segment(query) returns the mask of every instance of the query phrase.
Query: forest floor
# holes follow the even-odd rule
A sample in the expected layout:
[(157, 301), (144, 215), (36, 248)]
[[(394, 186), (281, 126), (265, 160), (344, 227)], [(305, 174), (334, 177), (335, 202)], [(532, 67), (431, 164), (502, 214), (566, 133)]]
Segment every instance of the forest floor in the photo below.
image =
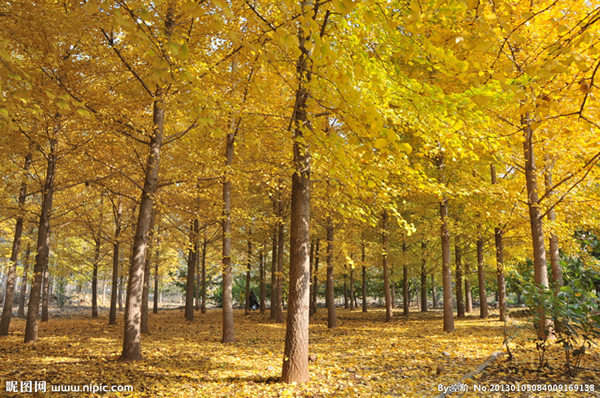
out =
[[(494, 352), (503, 351), (504, 331), (511, 337), (510, 348), (516, 358), (509, 362), (506, 355), (500, 357), (482, 372), (465, 382), (469, 393), (458, 392), (449, 396), (521, 397), (600, 396), (600, 349), (588, 354), (580, 366), (595, 370), (583, 370), (575, 377), (567, 376), (560, 347), (552, 343), (547, 355), (550, 367), (537, 372), (537, 353), (526, 318), (518, 318), (506, 324), (499, 322), (497, 312), (488, 320), (479, 319), (477, 314), (455, 320), (456, 331), (450, 334), (442, 333), (441, 312), (413, 313), (408, 317), (396, 316), (393, 322), (385, 323), (385, 310), (373, 308), (368, 313), (338, 309), (338, 327), (331, 330), (326, 327), (326, 311), (321, 308), (310, 324), (310, 354), (317, 357), (310, 365), (311, 382), (300, 385), (278, 384), (282, 361), (285, 327), (270, 321), (268, 315), (255, 312), (248, 316), (243, 316), (243, 310), (234, 310), (236, 343), (221, 345), (221, 310), (209, 310), (207, 314), (195, 313), (196, 320), (190, 324), (184, 320), (182, 309), (166, 310), (150, 315), (150, 334), (143, 337), (142, 345), (144, 360), (133, 363), (116, 362), (121, 350), (123, 327), (122, 313), (117, 326), (107, 325), (107, 313), (101, 312), (101, 318), (91, 319), (88, 313), (71, 312), (69, 316), (56, 317), (40, 325), (40, 341), (31, 345), (23, 345), (24, 320), (13, 319), (10, 336), (0, 338), (0, 396), (15, 397), (28, 396), (71, 397), (96, 396), (90, 393), (51, 392), (51, 387), (62, 385), (132, 385), (133, 393), (106, 392), (101, 396), (154, 397), (404, 397), (438, 397), (442, 388), (461, 383), (461, 378), (482, 364)], [(595, 392), (505, 392), (506, 388), (527, 388), (527, 384), (559, 385), (594, 388)], [(7, 393), (5, 383), (13, 382), (46, 381), (47, 393)], [(488, 388), (488, 392), (474, 392), (476, 386)]]

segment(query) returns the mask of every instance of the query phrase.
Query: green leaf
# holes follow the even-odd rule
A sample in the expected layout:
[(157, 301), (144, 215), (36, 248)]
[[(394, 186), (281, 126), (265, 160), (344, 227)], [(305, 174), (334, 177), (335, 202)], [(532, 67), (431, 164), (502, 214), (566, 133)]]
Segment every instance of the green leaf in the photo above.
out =
[(75, 111), (81, 116), (87, 118), (91, 116), (91, 113), (86, 109), (80, 108)]
[(8, 118), (8, 111), (5, 109), (0, 109), (0, 116), (5, 117), (3, 118)]
[(70, 109), (70, 105), (68, 103), (61, 101), (62, 102), (58, 102), (57, 105), (58, 108), (64, 110), (68, 110)]

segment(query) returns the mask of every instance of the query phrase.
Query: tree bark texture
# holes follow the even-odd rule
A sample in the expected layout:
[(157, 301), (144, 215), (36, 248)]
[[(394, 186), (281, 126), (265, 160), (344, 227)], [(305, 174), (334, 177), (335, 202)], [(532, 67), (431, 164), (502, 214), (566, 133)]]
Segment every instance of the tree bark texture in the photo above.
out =
[(149, 235), (151, 228), (151, 222), (154, 204), (154, 195), (158, 185), (161, 149), (163, 138), (165, 114), (163, 93), (159, 91), (154, 102), (153, 120), (154, 128), (150, 141), (150, 149), (147, 160), (145, 178), (139, 209), (132, 252), (132, 260), (129, 271), (125, 308), (125, 327), (122, 353), (120, 360), (125, 361), (142, 360), (141, 343), (142, 307), (145, 269)]
[(386, 311), (386, 322), (391, 322), (393, 319), (393, 306), (391, 293), (390, 288), (390, 282), (388, 264), (388, 215), (385, 209), (382, 214), (382, 260), (383, 270), (384, 288), (384, 292)]
[[(440, 203), (440, 212), (441, 226), (440, 228), (442, 252), (442, 275), (443, 297), (443, 307), (444, 317), (443, 328), (444, 332), (454, 332), (454, 318), (452, 297), (452, 280), (450, 264), (451, 257), (450, 252), (450, 237), (448, 225), (448, 200), (445, 196)], [(437, 160), (437, 164), (440, 174), (440, 182), (445, 184), (444, 167), (444, 163), (443, 156), (440, 155)]]
[(30, 292), (26, 325), (24, 343), (32, 343), (38, 340), (39, 305), (40, 306), (41, 291), (44, 273), (48, 263), (50, 239), (50, 218), (52, 210), (52, 203), (55, 186), (56, 166), (57, 159), (56, 152), (58, 143), (55, 139), (50, 139), (50, 150), (46, 157), (47, 161), (47, 168), (46, 177), (43, 189), (42, 206), (39, 222), (37, 243), (36, 248), (37, 253), (33, 273), (34, 278), (32, 283)]
[(367, 296), (366, 275), (366, 265), (365, 260), (366, 262), (365, 244), (363, 240), (361, 247), (361, 253), (362, 275), (362, 312), (367, 312)]

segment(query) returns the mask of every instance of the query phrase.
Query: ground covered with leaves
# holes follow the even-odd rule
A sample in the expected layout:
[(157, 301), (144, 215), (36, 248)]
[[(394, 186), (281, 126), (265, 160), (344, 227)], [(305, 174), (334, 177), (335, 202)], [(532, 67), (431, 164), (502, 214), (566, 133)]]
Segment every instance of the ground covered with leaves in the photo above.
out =
[[(483, 363), (493, 352), (502, 351), (506, 325), (495, 318), (481, 320), (475, 315), (456, 320), (456, 332), (449, 334), (443, 333), (440, 312), (414, 313), (408, 318), (399, 316), (391, 323), (385, 323), (385, 312), (373, 308), (366, 314), (358, 311), (338, 310), (339, 326), (331, 331), (326, 327), (326, 311), (321, 309), (310, 325), (311, 382), (301, 385), (278, 384), (283, 353), (284, 325), (274, 324), (266, 314), (254, 313), (245, 317), (242, 310), (235, 311), (236, 343), (221, 345), (221, 310), (209, 310), (207, 314), (197, 314), (194, 323), (186, 323), (182, 310), (166, 310), (150, 315), (150, 334), (143, 337), (143, 361), (132, 363), (117, 362), (122, 343), (123, 323), (115, 326), (107, 325), (107, 316), (91, 320), (87, 313), (76, 313), (66, 317), (56, 317), (40, 325), (40, 341), (32, 345), (23, 345), (24, 320), (14, 319), (9, 337), (0, 338), (0, 391), (2, 396), (94, 396), (90, 393), (50, 392), (50, 385), (132, 385), (133, 393), (106, 392), (104, 396), (154, 397), (190, 396), (199, 397), (345, 397), (434, 397), (440, 394), (440, 387), (449, 387), (460, 382), (468, 386), (469, 393), (457, 392), (450, 396), (512, 396), (517, 397), (600, 396), (600, 376), (598, 371), (583, 370), (571, 378), (562, 366), (559, 347), (550, 347), (548, 365), (538, 371), (535, 346), (524, 326), (528, 320), (519, 320), (507, 325), (511, 334), (513, 361), (507, 361), (507, 356), (501, 356), (482, 372), (463, 382), (462, 378)], [(510, 384), (539, 384), (594, 385), (595, 391), (566, 393), (519, 391), (474, 392), (475, 385)], [(47, 393), (7, 393), (4, 384), (12, 381), (47, 381)], [(590, 369), (600, 369), (597, 350), (588, 354), (580, 366)]]

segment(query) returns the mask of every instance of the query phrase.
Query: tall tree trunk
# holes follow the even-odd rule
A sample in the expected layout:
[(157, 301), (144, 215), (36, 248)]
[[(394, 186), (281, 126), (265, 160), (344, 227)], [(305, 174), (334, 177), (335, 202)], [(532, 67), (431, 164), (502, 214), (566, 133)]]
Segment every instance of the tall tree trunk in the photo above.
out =
[[(222, 269), (223, 269), (222, 279), (223, 289), (223, 314), (222, 337), (222, 343), (230, 343), (234, 341), (234, 326), (233, 313), (232, 290), (231, 240), (231, 189), (232, 185), (230, 176), (226, 173), (223, 188), (223, 219), (222, 223), (223, 239)], [(230, 168), (233, 162), (234, 148), (234, 138), (235, 118), (233, 118), (231, 128), (227, 136), (226, 141), (225, 162), (226, 168)]]
[[(307, 103), (310, 93), (305, 85), (310, 79), (310, 67), (309, 62), (310, 52), (305, 46), (306, 41), (310, 39), (310, 32), (305, 32), (305, 26), (301, 24), (298, 32), (299, 48), (301, 53), (296, 66), (298, 82), (294, 112), (292, 119), (293, 132), (294, 172), (292, 179), (291, 221), (290, 228), (290, 263), (288, 311), (281, 382), (287, 383), (296, 382), (305, 382), (309, 380), (308, 361), (309, 333), (310, 279), (309, 249), (310, 241), (310, 177), (311, 159), (308, 145), (299, 141), (303, 139), (305, 129), (310, 129), (310, 124), (307, 113)], [(303, 17), (310, 18), (312, 1), (300, 1)], [(315, 18), (319, 7), (315, 7), (313, 19)]]
[(367, 312), (367, 299), (366, 278), (366, 267), (365, 263), (366, 259), (365, 248), (365, 244), (363, 240), (361, 247), (361, 252), (362, 274), (362, 312)]
[(99, 235), (95, 240), (95, 250), (93, 266), (92, 285), (92, 318), (98, 318), (98, 298), (97, 300), (98, 292), (97, 294), (98, 286), (98, 267), (99, 269), (101, 243)]
[[(145, 270), (149, 236), (154, 203), (154, 195), (158, 185), (161, 149), (163, 138), (165, 113), (164, 106), (164, 92), (160, 88), (155, 96), (153, 115), (153, 133), (150, 138), (150, 149), (147, 161), (144, 185), (141, 197), (133, 247), (133, 258), (130, 266), (127, 287), (125, 310), (125, 328), (122, 353), (120, 360), (125, 361), (133, 361), (142, 359), (141, 345), (142, 309)], [(172, 24), (175, 10), (173, 3), (169, 2), (167, 14), (167, 25)]]
[(46, 177), (43, 189), (42, 207), (40, 216), (38, 232), (36, 261), (33, 269), (34, 278), (31, 287), (29, 299), (28, 310), (24, 342), (27, 343), (32, 343), (38, 340), (38, 322), (40, 301), (42, 285), (45, 270), (47, 266), (49, 254), (50, 228), (50, 218), (52, 210), (52, 204), (55, 185), (56, 165), (57, 157), (55, 152), (58, 144), (57, 140), (50, 139), (50, 150), (47, 156), (47, 168)]
[(386, 322), (391, 322), (393, 318), (393, 307), (392, 298), (390, 290), (390, 281), (388, 267), (388, 215), (385, 209), (382, 214), (382, 255), (383, 271), (384, 287), (384, 291), (386, 310)]
[(278, 239), (278, 223), (275, 223), (273, 228), (272, 245), (272, 256), (271, 279), (271, 284), (270, 307), (270, 319), (275, 321), (277, 317), (277, 305), (276, 307), (277, 299), (277, 286), (278, 254), (278, 248), (279, 244)]
[(19, 302), (18, 312), (17, 316), (20, 318), (25, 318), (24, 306), (25, 308), (25, 298), (27, 289), (28, 281), (28, 273), (30, 261), (30, 257), (31, 247), (30, 243), (28, 243), (27, 247), (23, 261), (24, 265), (23, 274), (21, 282)]
[(190, 224), (190, 235), (191, 245), (189, 253), (189, 258), (187, 270), (186, 289), (185, 317), (188, 322), (193, 322), (194, 316), (194, 303), (195, 281), (195, 272), (197, 263), (196, 259), (198, 255), (198, 244), (199, 222), (197, 218)]
[(247, 243), (248, 247), (247, 254), (247, 262), (246, 279), (245, 294), (246, 298), (245, 305), (245, 315), (249, 315), (250, 311), (250, 293), (251, 271), (251, 262), (252, 248), (252, 244), (250, 238), (249, 238)]
[(326, 304), (328, 311), (328, 328), (335, 328), (336, 326), (337, 320), (335, 312), (335, 302), (334, 279), (334, 270), (333, 266), (334, 250), (334, 228), (332, 220), (329, 215), (327, 218), (326, 230), (327, 236), (327, 259), (326, 292)]
[(119, 241), (122, 225), (122, 208), (121, 199), (116, 206), (113, 202), (113, 208), (115, 227), (113, 249), (113, 264), (112, 275), (111, 296), (111, 300), (109, 314), (109, 325), (117, 325), (116, 317), (118, 294), (119, 271), (120, 257), (120, 241)]
[[(533, 245), (534, 275), (535, 282), (540, 291), (548, 289), (549, 285), (546, 264), (546, 253), (542, 222), (542, 216), (538, 194), (537, 177), (537, 170), (535, 160), (533, 138), (533, 131), (530, 126), (530, 121), (528, 115), (522, 115), (522, 125), (525, 138), (524, 142), (525, 172), (528, 198), (527, 203), (529, 211), (532, 241)], [(538, 337), (543, 338), (549, 333), (551, 333), (552, 324), (550, 319), (546, 317), (542, 306), (538, 305), (536, 310), (539, 318), (538, 331)]]
[[(557, 235), (553, 232), (550, 232), (549, 245), (550, 258), (552, 275), (552, 283), (557, 293), (564, 284), (563, 279), (562, 267), (559, 262), (559, 244)], [(553, 180), (552, 171), (553, 163), (550, 158), (546, 155), (546, 162), (545, 185), (547, 198), (550, 199), (553, 195), (552, 187), (553, 185)], [(553, 207), (548, 212), (548, 220), (552, 225), (556, 220), (556, 215)]]
[(260, 246), (259, 253), (260, 280), (260, 313), (265, 313), (266, 297), (266, 277), (264, 257), (264, 244)]
[(320, 261), (319, 253), (319, 249), (320, 241), (317, 237), (315, 244), (314, 270), (313, 277), (313, 289), (312, 294), (310, 311), (311, 315), (316, 314), (318, 309), (317, 304), (318, 291), (319, 287), (318, 283), (318, 279), (319, 259)]
[[(505, 281), (503, 257), (503, 235), (504, 231), (499, 227), (495, 227), (495, 241), (497, 272), (497, 300), (499, 309), (500, 321), (507, 321), (507, 316), (506, 289)], [(495, 166), (491, 165), (491, 174), (492, 184), (497, 184), (497, 179)]]
[[(444, 196), (440, 203), (441, 232), (442, 258), (442, 272), (443, 294), (443, 309), (444, 315), (443, 328), (444, 332), (454, 332), (454, 318), (452, 298), (452, 281), (450, 263), (451, 259), (450, 252), (450, 237), (448, 225), (448, 198)], [(445, 185), (444, 164), (444, 160), (443, 155), (439, 155), (437, 159), (437, 166), (440, 173), (440, 182)]]
[(15, 230), (6, 282), (5, 299), (0, 324), (0, 336), (7, 336), (12, 315), (14, 293), (18, 254), (19, 254), (21, 239), (23, 228), (23, 214), (27, 192), (27, 179), (26, 175), (31, 163), (31, 154), (25, 155), (25, 162), (23, 168), (23, 175), (18, 199), (19, 209), (19, 213), (16, 218)]
[(205, 315), (206, 311), (206, 265), (207, 247), (208, 243), (206, 233), (206, 226), (204, 232), (204, 236), (202, 246), (201, 272), (201, 313)]
[(463, 293), (463, 277), (462, 260), (462, 256), (460, 243), (460, 239), (457, 235), (455, 238), (455, 265), (456, 269), (455, 282), (456, 297), (457, 307), (457, 317), (465, 317), (465, 311)]
[(485, 286), (484, 263), (484, 244), (483, 237), (479, 236), (477, 240), (477, 262), (479, 294), (480, 308), (480, 318), (487, 318), (489, 314), (487, 302), (486, 288)]
[(421, 278), (421, 312), (428, 312), (427, 297), (427, 272), (426, 268), (427, 262), (425, 256), (426, 243), (424, 241), (420, 244), (423, 251), (422, 255)]

